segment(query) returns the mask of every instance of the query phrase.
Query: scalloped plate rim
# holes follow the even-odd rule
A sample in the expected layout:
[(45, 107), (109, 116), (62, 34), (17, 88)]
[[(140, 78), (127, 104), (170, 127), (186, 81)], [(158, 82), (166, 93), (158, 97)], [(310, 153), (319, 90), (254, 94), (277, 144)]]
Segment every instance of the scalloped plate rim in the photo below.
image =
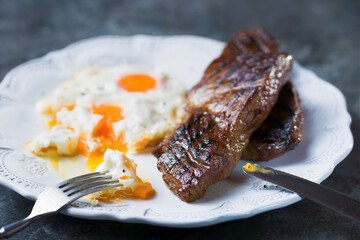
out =
[[(143, 223), (153, 225), (173, 227), (196, 227), (207, 226), (233, 220), (247, 218), (260, 213), (284, 207), (299, 201), (302, 198), (295, 194), (292, 194), (284, 198), (272, 205), (253, 209), (245, 214), (231, 214), (217, 215), (211, 218), (196, 222), (182, 221), (173, 221), (147, 218), (143, 216), (141, 217), (128, 217), (122, 218), (117, 215), (111, 214), (111, 211), (96, 211), (80, 208), (70, 208), (62, 212), (65, 213), (64, 214), (80, 218), (95, 219), (103, 219), (121, 221), (132, 223)], [(4, 78), (0, 85), (0, 89), (6, 94), (8, 90), (4, 87), (13, 74), (25, 67), (34, 63), (44, 61), (55, 59), (66, 51), (70, 51), (80, 45), (95, 41), (106, 39), (127, 39), (131, 40), (137, 38), (146, 38), (156, 40), (174, 38), (182, 38), (202, 40), (223, 45), (223, 42), (200, 36), (185, 35), (154, 36), (141, 34), (130, 36), (120, 36), (114, 35), (98, 36), (78, 41), (67, 46), (59, 50), (52, 51), (41, 57), (27, 61), (13, 68)], [(306, 71), (314, 75), (315, 78), (334, 90), (341, 97), (341, 109), (346, 112), (345, 122), (346, 122), (345, 134), (348, 139), (349, 144), (346, 149), (344, 148), (342, 152), (331, 165), (331, 166), (321, 178), (316, 182), (321, 182), (330, 176), (337, 164), (339, 164), (351, 151), (353, 147), (353, 137), (350, 129), (351, 117), (347, 110), (345, 98), (341, 91), (333, 85), (317, 76), (314, 72), (301, 66), (300, 64), (296, 63), (299, 70)], [(31, 200), (35, 200), (37, 195), (33, 192), (29, 191), (29, 189), (25, 189), (20, 185), (0, 177), (0, 183), (5, 186), (17, 192), (21, 195)]]

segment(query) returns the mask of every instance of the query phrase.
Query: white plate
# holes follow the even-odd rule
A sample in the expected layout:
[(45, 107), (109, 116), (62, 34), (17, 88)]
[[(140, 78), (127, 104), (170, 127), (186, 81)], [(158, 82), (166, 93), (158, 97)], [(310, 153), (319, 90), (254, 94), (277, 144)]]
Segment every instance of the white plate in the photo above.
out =
[[(24, 149), (24, 144), (42, 130), (42, 124), (34, 109), (34, 103), (77, 71), (88, 65), (109, 66), (124, 63), (161, 67), (173, 78), (183, 83), (188, 89), (198, 81), (207, 65), (221, 53), (224, 43), (200, 37), (186, 36), (155, 37), (139, 35), (133, 37), (104, 36), (78, 42), (58, 51), (52, 52), (45, 56), (25, 63), (12, 70), (0, 84), (0, 163), (0, 182), (30, 199), (34, 199), (47, 186), (60, 181), (59, 175), (48, 161), (35, 157)], [(157, 193), (153, 199), (145, 201), (129, 200), (123, 205), (105, 205), (94, 207), (85, 202), (78, 201), (64, 213), (81, 218), (100, 219), (108, 219), (127, 222), (138, 222), (163, 226), (192, 227), (210, 225), (234, 219), (246, 218), (262, 212), (286, 206), (300, 200), (299, 196), (257, 179), (247, 177), (240, 169), (245, 162), (241, 161), (228, 180), (220, 182), (209, 189), (203, 199), (190, 204), (182, 202), (167, 189), (161, 178), (161, 174), (156, 170), (156, 159), (149, 154), (133, 156), (138, 164), (140, 176), (151, 182)], [(353, 139), (349, 127), (351, 119), (347, 111), (344, 98), (340, 91), (330, 84), (318, 78), (315, 74), (295, 63), (292, 79), (298, 90), (304, 107), (305, 117), (303, 140), (296, 149), (266, 164), (272, 167), (300, 176), (319, 183), (330, 175), (336, 165), (348, 155), (353, 145)], [(70, 175), (82, 173), (82, 163), (68, 161), (62, 168), (62, 174), (66, 173)]]

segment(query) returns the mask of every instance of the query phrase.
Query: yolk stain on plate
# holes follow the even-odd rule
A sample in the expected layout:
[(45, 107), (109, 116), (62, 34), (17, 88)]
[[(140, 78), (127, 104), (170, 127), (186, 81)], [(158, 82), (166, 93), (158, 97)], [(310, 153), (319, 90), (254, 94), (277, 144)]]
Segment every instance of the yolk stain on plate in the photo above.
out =
[(87, 159), (86, 164), (90, 171), (93, 172), (94, 172), (96, 168), (103, 160), (103, 155), (97, 154), (94, 154), (90, 155)]
[(156, 80), (150, 76), (145, 74), (130, 74), (124, 76), (118, 80), (118, 84), (119, 86), (127, 91), (132, 92), (146, 92), (156, 87)]

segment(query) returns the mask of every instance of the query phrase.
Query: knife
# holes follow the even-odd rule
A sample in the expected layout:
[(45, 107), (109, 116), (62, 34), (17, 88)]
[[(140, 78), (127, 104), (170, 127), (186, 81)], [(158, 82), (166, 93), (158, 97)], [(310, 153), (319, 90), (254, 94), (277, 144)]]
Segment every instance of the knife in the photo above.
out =
[(247, 164), (243, 166), (243, 171), (247, 174), (275, 184), (286, 189), (296, 193), (300, 195), (301, 197), (310, 199), (337, 212), (338, 212), (360, 223), (360, 201), (350, 196), (335, 190), (327, 187), (293, 175), (277, 170), (268, 167), (264, 167), (260, 165), (247, 163)]

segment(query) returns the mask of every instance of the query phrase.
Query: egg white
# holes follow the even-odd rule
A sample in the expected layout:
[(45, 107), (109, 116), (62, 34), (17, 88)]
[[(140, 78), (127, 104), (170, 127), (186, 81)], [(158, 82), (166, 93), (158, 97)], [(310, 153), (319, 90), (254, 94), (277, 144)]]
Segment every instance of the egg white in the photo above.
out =
[[(91, 136), (94, 128), (101, 119), (102, 115), (92, 113), (88, 110), (94, 105), (107, 104), (118, 106), (122, 109), (123, 120), (113, 123), (113, 131), (116, 136), (122, 135), (130, 152), (135, 152), (139, 151), (146, 146), (148, 142), (162, 137), (176, 126), (184, 116), (185, 96), (184, 88), (177, 82), (167, 77), (167, 75), (157, 68), (145, 68), (127, 65), (120, 65), (108, 68), (92, 67), (88, 67), (77, 73), (72, 78), (65, 82), (53, 91), (50, 96), (39, 101), (36, 105), (36, 110), (45, 116), (54, 118), (66, 128), (70, 128), (74, 131), (63, 131), (62, 134), (73, 139), (83, 134)], [(118, 81), (121, 77), (130, 74), (148, 74), (156, 80), (156, 84), (154, 88), (146, 92), (129, 92), (119, 86)], [(52, 129), (41, 134), (43, 140), (39, 141), (37, 136), (31, 141), (30, 148), (34, 153), (41, 154), (41, 150), (53, 144)], [(91, 152), (97, 149), (97, 143), (88, 138), (87, 143)], [(43, 144), (46, 138), (50, 144)], [(72, 106), (71, 110), (67, 109), (66, 106)], [(61, 144), (67, 144), (66, 140)]]

